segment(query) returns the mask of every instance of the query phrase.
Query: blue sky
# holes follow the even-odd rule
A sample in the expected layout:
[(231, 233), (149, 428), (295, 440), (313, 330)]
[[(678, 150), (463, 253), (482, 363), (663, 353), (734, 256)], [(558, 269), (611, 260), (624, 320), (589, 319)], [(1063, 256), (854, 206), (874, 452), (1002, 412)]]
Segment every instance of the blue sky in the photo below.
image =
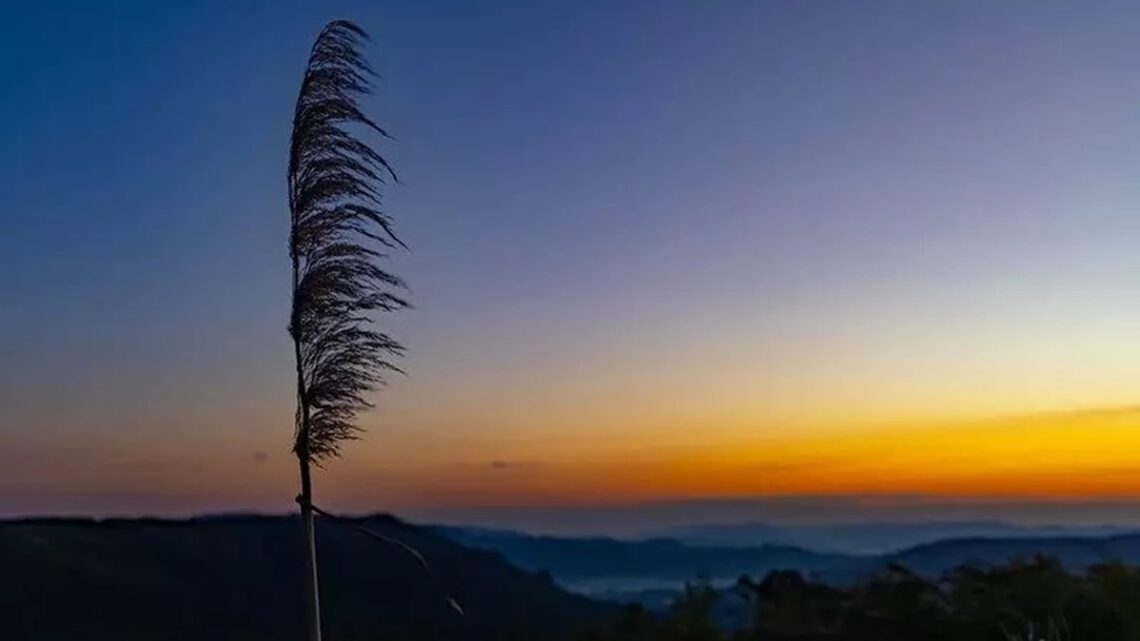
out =
[[(539, 461), (602, 448), (597, 441), (616, 431), (632, 443), (685, 443), (694, 424), (736, 435), (907, 417), (927, 419), (1122, 405), (1136, 400), (1140, 363), (1136, 202), (1140, 202), (1140, 84), (1135, 73), (1140, 8), (1131, 3), (717, 3), (656, 2), (16, 3), (0, 8), (0, 53), (7, 62), (0, 112), (0, 287), (6, 299), (0, 319), (0, 403), (9, 457), (45, 461), (39, 472), (11, 462), (6, 480), (23, 508), (131, 510), (137, 486), (174, 461), (209, 478), (230, 479), (252, 452), (270, 452), (254, 492), (217, 503), (229, 480), (169, 499), (172, 511), (274, 506), (277, 493), (288, 498), (289, 356), (284, 329), (288, 299), (284, 165), (292, 105), (309, 44), (325, 20), (348, 16), (373, 33), (381, 86), (369, 108), (398, 139), (384, 148), (405, 181), (386, 200), (412, 250), (393, 264), (411, 283), (416, 310), (390, 322), (410, 350), (409, 378), (393, 382), (370, 421), (375, 433), (346, 463), (355, 471), (410, 466), (413, 482), (376, 486), (376, 503), (431, 507), (475, 501), (450, 486), (471, 482), (448, 471), (495, 460)], [(67, 476), (82, 451), (132, 452), (120, 476), (95, 467)], [(99, 486), (82, 500), (68, 499), (76, 484)]]

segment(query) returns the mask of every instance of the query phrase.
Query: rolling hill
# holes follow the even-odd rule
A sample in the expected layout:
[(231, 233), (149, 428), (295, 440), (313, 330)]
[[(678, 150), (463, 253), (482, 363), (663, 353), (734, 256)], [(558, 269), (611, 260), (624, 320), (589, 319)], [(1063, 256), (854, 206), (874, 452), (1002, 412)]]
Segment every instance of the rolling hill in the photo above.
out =
[(586, 538), (535, 536), (509, 531), (435, 526), (433, 530), (466, 546), (495, 551), (522, 568), (534, 571), (546, 570), (567, 586), (609, 578), (645, 579), (682, 581), (700, 577), (735, 579), (742, 574), (764, 574), (773, 569), (794, 569), (809, 574), (846, 566), (854, 560), (848, 555), (819, 553), (788, 545), (766, 545), (747, 547), (690, 545), (673, 539), (622, 540), (607, 538)]
[(1118, 561), (1131, 565), (1140, 565), (1140, 535), (1121, 535), (1100, 538), (1082, 537), (1062, 537), (1027, 539), (966, 538), (943, 541), (917, 546), (879, 558), (881, 563), (897, 563), (921, 574), (934, 576), (963, 565), (992, 566), (1016, 559), (1023, 559), (1037, 555), (1055, 558), (1069, 570), (1080, 571), (1099, 563)]
[[(300, 529), (296, 518), (239, 516), (175, 520), (25, 520), (0, 522), (0, 615), (5, 641), (78, 639), (221, 640), (301, 639)], [(318, 541), (324, 627), (329, 638), (346, 641), (369, 639), (496, 639), (524, 637), (534, 632), (556, 638), (610, 612), (612, 607), (561, 590), (545, 575), (518, 570), (494, 553), (469, 549), (432, 533), (382, 515), (360, 521), (379, 532), (402, 539), (422, 552), (437, 578), (433, 585), (415, 559), (398, 547), (378, 542), (340, 524), (318, 522)], [(447, 606), (445, 593), (454, 596), (466, 613), (461, 616)]]

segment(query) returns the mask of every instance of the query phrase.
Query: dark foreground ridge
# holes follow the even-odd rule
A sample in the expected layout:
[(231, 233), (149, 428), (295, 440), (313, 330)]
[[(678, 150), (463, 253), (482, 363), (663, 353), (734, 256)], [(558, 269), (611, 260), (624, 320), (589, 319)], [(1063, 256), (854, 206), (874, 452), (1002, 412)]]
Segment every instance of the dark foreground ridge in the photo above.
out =
[[(0, 521), (0, 614), (4, 641), (103, 640), (287, 640), (303, 638), (300, 549), (302, 532), (295, 516), (226, 516), (176, 520), (144, 519), (33, 519)], [(324, 627), (328, 638), (346, 641), (385, 639), (461, 639), (562, 638), (613, 613), (613, 608), (561, 590), (544, 574), (518, 570), (496, 553), (470, 549), (389, 516), (374, 516), (357, 520), (372, 530), (400, 539), (419, 550), (431, 566), (437, 585), (431, 583), (417, 560), (398, 547), (379, 543), (341, 524), (318, 522), (318, 546)], [(463, 616), (448, 606), (444, 592), (463, 604)]]

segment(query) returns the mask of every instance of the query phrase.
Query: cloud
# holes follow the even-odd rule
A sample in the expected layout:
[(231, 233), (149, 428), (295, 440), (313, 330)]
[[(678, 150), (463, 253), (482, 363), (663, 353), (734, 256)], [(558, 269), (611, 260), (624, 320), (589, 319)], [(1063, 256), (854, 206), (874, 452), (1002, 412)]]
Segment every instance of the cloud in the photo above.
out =
[(490, 462), (489, 467), (495, 470), (509, 470), (536, 468), (542, 466), (542, 463), (531, 461), (510, 461), (501, 459), (497, 459)]

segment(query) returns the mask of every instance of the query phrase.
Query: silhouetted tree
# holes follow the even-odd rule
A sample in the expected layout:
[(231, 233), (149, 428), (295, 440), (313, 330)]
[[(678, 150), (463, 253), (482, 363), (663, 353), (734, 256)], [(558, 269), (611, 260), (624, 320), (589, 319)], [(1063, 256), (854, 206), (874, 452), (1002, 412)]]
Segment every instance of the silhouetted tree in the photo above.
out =
[(403, 354), (402, 345), (372, 324), (371, 312), (403, 309), (409, 305), (397, 292), (405, 287), (401, 279), (377, 265), (386, 250), (405, 246), (392, 230), (390, 218), (380, 210), (380, 185), (396, 176), (382, 156), (356, 134), (370, 130), (384, 137), (388, 134), (361, 111), (357, 99), (370, 92), (374, 73), (359, 50), (367, 36), (363, 30), (348, 21), (333, 21), (322, 30), (312, 47), (295, 107), (288, 168), (288, 190), (291, 224), (289, 244), (293, 281), (292, 304), (289, 332), (294, 344), (297, 404), (293, 450), (299, 460), (301, 487), (299, 501), (305, 536), (307, 610), (310, 641), (320, 640), (320, 617), (312, 518), (310, 466), (338, 455), (341, 442), (358, 436), (357, 413), (371, 406), (365, 395), (383, 383), (385, 373), (399, 370), (390, 360)]
[(613, 621), (579, 635), (580, 641), (661, 641), (660, 622), (640, 604), (631, 603), (624, 606), (619, 615), (615, 617)]
[(585, 641), (869, 641), (1140, 641), (1140, 614), (1134, 606), (1140, 596), (1140, 568), (1116, 562), (1095, 565), (1079, 572), (1069, 572), (1058, 560), (1042, 557), (1032, 557), (994, 566), (962, 566), (934, 580), (915, 573), (898, 564), (890, 564), (848, 585), (830, 585), (812, 580), (793, 570), (773, 570), (761, 582), (744, 575), (734, 589), (752, 608), (752, 622), (733, 629), (720, 630), (714, 608), (719, 595), (708, 585), (687, 586), (667, 612), (647, 613), (639, 607), (628, 607), (610, 622), (578, 637)]
[(1121, 626), (1129, 639), (1140, 639), (1140, 610), (1134, 606), (1140, 602), (1140, 568), (1115, 561), (1092, 566), (1089, 571), (1089, 582), (1094, 593), (1101, 595), (1103, 599), (1115, 612), (1119, 613)]
[(1007, 641), (1012, 638), (1024, 638), (1031, 633), (1040, 638), (1069, 640), (1121, 641), (1137, 638), (1128, 634), (1128, 618), (1134, 610), (1130, 601), (1127, 605), (1117, 600), (1123, 595), (1137, 592), (1136, 576), (1118, 572), (1111, 580), (1101, 569), (1087, 574), (1069, 574), (1057, 560), (1043, 557), (1031, 557), (995, 567), (961, 567), (947, 577), (949, 600), (956, 615), (964, 624), (963, 637), (980, 641)]
[(670, 605), (668, 618), (664, 630), (664, 638), (668, 641), (719, 641), (722, 636), (713, 618), (720, 595), (706, 580), (694, 583), (686, 583), (683, 589)]
[(736, 589), (752, 603), (753, 617), (751, 630), (741, 637), (774, 641), (819, 641), (839, 638), (843, 614), (850, 596), (846, 593), (834, 587), (806, 580), (800, 573), (792, 570), (771, 571), (759, 584), (746, 575), (739, 580)]
[(923, 639), (927, 641), (952, 641), (959, 638), (954, 617), (946, 597), (938, 584), (929, 581), (896, 564), (890, 564), (885, 568), (849, 590), (849, 600), (845, 608), (840, 637), (854, 641), (909, 641), (913, 639)]

